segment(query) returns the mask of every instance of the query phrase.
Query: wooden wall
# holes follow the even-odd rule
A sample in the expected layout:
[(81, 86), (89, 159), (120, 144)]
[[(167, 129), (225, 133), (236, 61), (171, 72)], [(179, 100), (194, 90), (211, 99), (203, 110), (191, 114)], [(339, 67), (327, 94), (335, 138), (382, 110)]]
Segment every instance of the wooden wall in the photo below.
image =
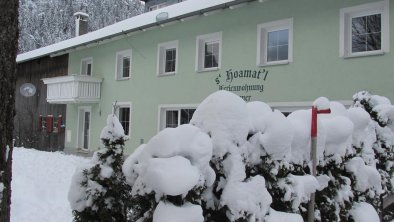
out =
[[(64, 129), (59, 133), (48, 133), (39, 126), (39, 116), (53, 115), (55, 117), (62, 115), (64, 125), (66, 118), (66, 105), (62, 104), (49, 104), (46, 100), (47, 92), (46, 85), (44, 85), (42, 79), (51, 77), (67, 75), (68, 69), (68, 54), (56, 57), (46, 57), (32, 60), (27, 62), (19, 63), (17, 67), (17, 76), (15, 102), (16, 113), (14, 119), (15, 130), (14, 130), (15, 146), (21, 146), (34, 148), (49, 151), (63, 150), (64, 146), (65, 134)], [(20, 86), (25, 83), (32, 83), (37, 89), (36, 94), (31, 97), (24, 97), (20, 92)]]

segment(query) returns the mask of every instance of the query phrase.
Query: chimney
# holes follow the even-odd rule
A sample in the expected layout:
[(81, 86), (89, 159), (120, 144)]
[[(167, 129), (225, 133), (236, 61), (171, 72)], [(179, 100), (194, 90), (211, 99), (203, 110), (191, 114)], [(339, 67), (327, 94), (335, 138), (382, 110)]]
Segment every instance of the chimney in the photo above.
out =
[(76, 28), (75, 32), (75, 36), (79, 36), (87, 33), (88, 31), (88, 24), (87, 20), (89, 16), (88, 14), (81, 12), (77, 12), (73, 15), (75, 18), (75, 28)]

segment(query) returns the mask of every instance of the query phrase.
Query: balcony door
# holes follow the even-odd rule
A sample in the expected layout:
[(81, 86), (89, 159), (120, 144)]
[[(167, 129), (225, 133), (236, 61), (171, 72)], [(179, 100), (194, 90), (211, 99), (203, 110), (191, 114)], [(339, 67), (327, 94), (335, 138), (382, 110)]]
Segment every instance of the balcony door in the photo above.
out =
[(83, 150), (87, 150), (89, 149), (90, 141), (90, 137), (91, 117), (91, 107), (79, 107), (78, 110), (78, 148), (85, 149)]

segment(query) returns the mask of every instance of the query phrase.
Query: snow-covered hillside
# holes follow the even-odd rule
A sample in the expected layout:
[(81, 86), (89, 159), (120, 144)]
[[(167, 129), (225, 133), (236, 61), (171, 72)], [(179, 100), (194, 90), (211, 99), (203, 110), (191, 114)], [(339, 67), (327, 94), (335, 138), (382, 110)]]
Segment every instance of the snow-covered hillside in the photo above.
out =
[(93, 31), (123, 20), (142, 13), (143, 9), (140, 1), (136, 0), (126, 0), (122, 1), (114, 0), (103, 0), (99, 1), (85, 0), (71, 0), (67, 1), (51, 0), (20, 0), (19, 15), (19, 25), (20, 29), (19, 46), (19, 53), (26, 52), (74, 37), (75, 23), (73, 13), (81, 11), (89, 14), (88, 25), (89, 31)]
[(70, 185), (71, 178), (75, 170), (78, 165), (88, 160), (80, 157), (69, 155), (65, 155), (59, 152), (53, 153), (38, 151), (33, 149), (15, 148), (13, 154), (13, 170), (12, 191), (11, 222), (68, 222), (72, 221), (72, 215), (67, 196)]

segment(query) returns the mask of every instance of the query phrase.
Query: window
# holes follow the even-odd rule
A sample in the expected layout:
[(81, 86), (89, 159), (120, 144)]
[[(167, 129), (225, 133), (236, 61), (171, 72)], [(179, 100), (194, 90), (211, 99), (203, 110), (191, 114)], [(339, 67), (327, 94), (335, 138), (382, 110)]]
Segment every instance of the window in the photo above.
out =
[(124, 51), (118, 52), (116, 55), (116, 80), (120, 80), (129, 79), (131, 75), (131, 67), (132, 55), (132, 51), (130, 50), (126, 50)]
[(91, 76), (92, 74), (92, 69), (93, 59), (91, 58), (85, 58), (81, 60), (81, 75), (86, 75)]
[(389, 30), (388, 21), (389, 17), (388, 8), (389, 0), (382, 1), (351, 7), (340, 9), (340, 57), (349, 57), (369, 55), (382, 54), (389, 51)]
[(149, 7), (149, 11), (153, 11), (167, 6), (167, 4), (166, 3), (163, 3), (155, 5)]
[(170, 42), (162, 43), (158, 45), (158, 76), (165, 75), (175, 74), (177, 69), (177, 65), (178, 53), (177, 54), (178, 48), (178, 41), (172, 41)]
[(371, 51), (380, 50), (381, 48), (381, 14), (376, 14), (372, 15), (364, 16), (352, 18), (352, 53)]
[(267, 34), (268, 41), (267, 46), (267, 62), (279, 61), (288, 60), (288, 44), (289, 40), (288, 36), (289, 30), (287, 29), (283, 29), (285, 30), (281, 30), (269, 32)]
[(257, 65), (260, 66), (272, 65), (287, 64), (292, 61), (292, 55), (293, 33), (293, 19), (286, 19), (258, 25), (258, 29), (257, 31), (258, 35), (257, 42), (258, 47), (257, 56)]
[(118, 117), (119, 121), (121, 124), (124, 130), (125, 135), (130, 135), (130, 131), (131, 115), (131, 104), (126, 102), (116, 102), (115, 113)]
[(194, 105), (193, 107), (178, 108), (176, 107), (164, 107), (160, 108), (160, 123), (161, 121), (160, 128), (161, 130), (165, 128), (174, 128), (179, 126), (180, 125), (189, 123), (195, 111)]
[(215, 33), (198, 36), (197, 39), (196, 46), (197, 44), (196, 67), (196, 71), (205, 71), (216, 70), (220, 68), (221, 56), (221, 51), (222, 33), (219, 32)]
[(206, 42), (205, 44), (204, 61), (204, 67), (205, 69), (210, 68), (218, 67), (219, 49), (219, 41), (214, 41), (210, 42)]

